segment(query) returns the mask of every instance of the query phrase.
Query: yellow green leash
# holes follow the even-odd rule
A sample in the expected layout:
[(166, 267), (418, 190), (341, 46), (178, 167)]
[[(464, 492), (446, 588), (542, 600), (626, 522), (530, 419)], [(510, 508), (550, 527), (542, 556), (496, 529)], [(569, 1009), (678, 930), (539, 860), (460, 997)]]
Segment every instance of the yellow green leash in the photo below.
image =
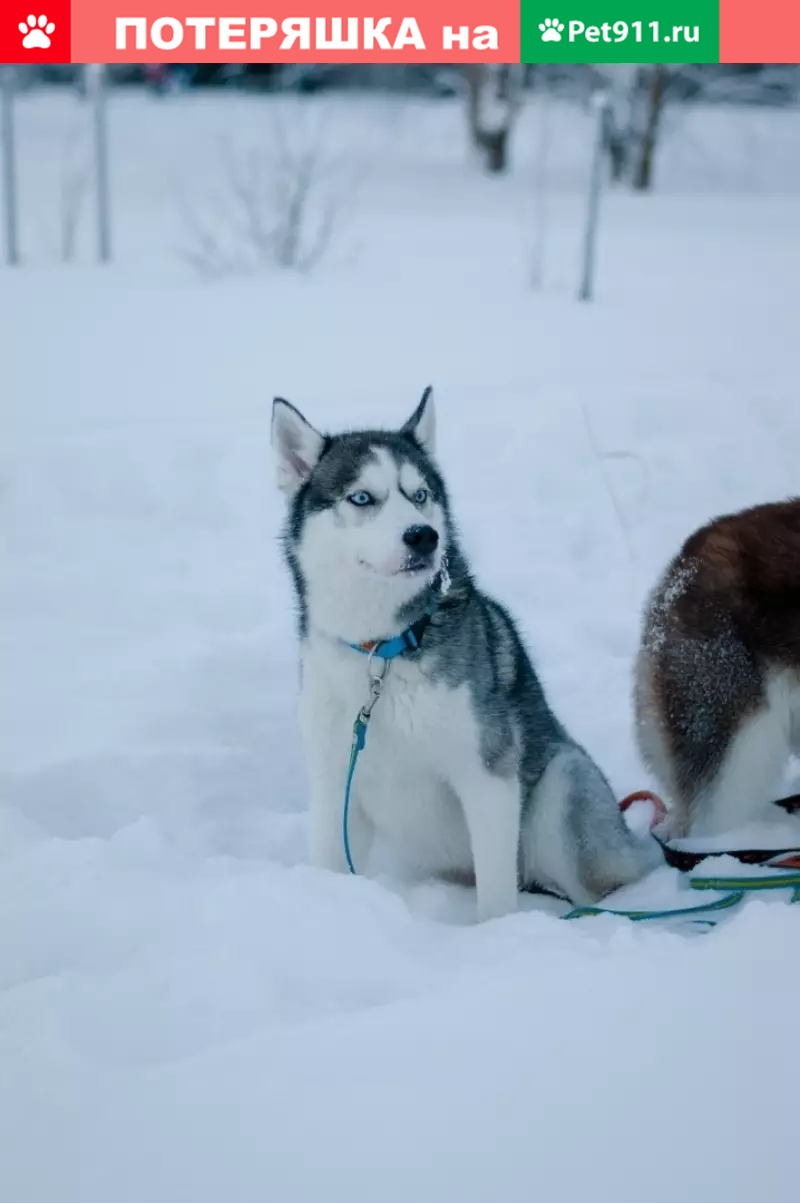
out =
[(734, 876), (692, 877), (690, 881), (691, 889), (699, 891), (711, 890), (723, 892), (723, 897), (710, 903), (690, 907), (655, 910), (627, 910), (598, 907), (581, 907), (575, 908), (562, 917), (567, 920), (603, 915), (612, 915), (636, 922), (643, 921), (681, 919), (713, 925), (715, 921), (696, 918), (717, 912), (728, 910), (738, 905), (748, 893), (777, 890), (792, 889), (791, 904), (800, 903), (800, 872), (784, 870), (775, 874), (738, 877)]

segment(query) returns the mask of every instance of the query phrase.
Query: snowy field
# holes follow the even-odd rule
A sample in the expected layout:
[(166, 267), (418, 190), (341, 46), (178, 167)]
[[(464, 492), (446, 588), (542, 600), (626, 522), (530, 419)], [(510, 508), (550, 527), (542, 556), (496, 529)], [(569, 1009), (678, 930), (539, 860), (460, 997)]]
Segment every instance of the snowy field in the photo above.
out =
[[(18, 108), (25, 269), (0, 272), (0, 657), (0, 1197), (4, 1203), (485, 1203), (522, 1198), (557, 1203), (669, 1203), (687, 1193), (712, 1201), (796, 1203), (794, 1056), (800, 907), (754, 899), (704, 937), (606, 919), (563, 924), (553, 904), (530, 899), (518, 916), (476, 927), (471, 893), (435, 883), (337, 878), (307, 867), (304, 772), (295, 721), (296, 663), (291, 594), (276, 545), (283, 509), (272, 482), (268, 427), (273, 394), (288, 396), (322, 427), (402, 422), (428, 382), (438, 389), (440, 448), (467, 550), (483, 583), (517, 613), (554, 706), (602, 764), (620, 794), (648, 783), (631, 740), (631, 669), (643, 596), (684, 535), (713, 514), (799, 491), (800, 112), (697, 110), (669, 115), (656, 195), (604, 197), (597, 303), (574, 301), (591, 127), (586, 113), (554, 105), (548, 117), (545, 286), (529, 287), (541, 129), (536, 108), (523, 115), (510, 178), (486, 180), (465, 155), (461, 113), (448, 103), (325, 101), (326, 137), (347, 169), (347, 220), (317, 272), (201, 278), (185, 263), (187, 211), (218, 221), (226, 184), (219, 148), (263, 139), (270, 99), (114, 97), (111, 115), (116, 261), (107, 271), (92, 267), (89, 201), (80, 206), (74, 265), (58, 265), (66, 193), (81, 173), (83, 110), (75, 98), (27, 94)], [(634, 892), (637, 904), (684, 904), (687, 887), (666, 867)]]

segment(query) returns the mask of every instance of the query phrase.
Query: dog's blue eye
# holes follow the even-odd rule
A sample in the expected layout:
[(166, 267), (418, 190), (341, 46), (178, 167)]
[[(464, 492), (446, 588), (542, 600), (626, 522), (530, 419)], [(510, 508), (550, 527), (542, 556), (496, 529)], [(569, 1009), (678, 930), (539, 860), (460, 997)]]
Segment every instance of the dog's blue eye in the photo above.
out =
[(347, 500), (354, 505), (360, 507), (368, 506), (374, 504), (374, 498), (370, 493), (364, 490), (360, 490), (348, 496)]
[(428, 497), (428, 490), (421, 488), (414, 493), (413, 500), (416, 504), (421, 505), (427, 501)]

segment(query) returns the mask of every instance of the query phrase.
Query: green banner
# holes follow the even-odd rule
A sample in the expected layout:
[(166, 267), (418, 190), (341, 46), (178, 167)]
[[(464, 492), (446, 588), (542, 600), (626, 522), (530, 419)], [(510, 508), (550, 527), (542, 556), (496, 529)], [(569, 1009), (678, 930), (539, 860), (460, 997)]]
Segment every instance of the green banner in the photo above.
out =
[(521, 0), (521, 62), (526, 63), (617, 63), (655, 62), (668, 63), (717, 63), (719, 59), (719, 0), (541, 0)]

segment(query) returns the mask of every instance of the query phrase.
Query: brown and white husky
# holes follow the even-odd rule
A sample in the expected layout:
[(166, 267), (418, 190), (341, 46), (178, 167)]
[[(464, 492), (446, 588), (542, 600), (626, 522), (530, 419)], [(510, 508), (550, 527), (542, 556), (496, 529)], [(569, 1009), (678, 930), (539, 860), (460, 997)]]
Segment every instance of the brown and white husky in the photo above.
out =
[(671, 801), (670, 835), (713, 835), (735, 829), (763, 815), (769, 802), (779, 796), (789, 756), (800, 753), (800, 499), (760, 506), (717, 519), (690, 536), (654, 591), (646, 608), (641, 646), (636, 665), (635, 702), (639, 749)]

